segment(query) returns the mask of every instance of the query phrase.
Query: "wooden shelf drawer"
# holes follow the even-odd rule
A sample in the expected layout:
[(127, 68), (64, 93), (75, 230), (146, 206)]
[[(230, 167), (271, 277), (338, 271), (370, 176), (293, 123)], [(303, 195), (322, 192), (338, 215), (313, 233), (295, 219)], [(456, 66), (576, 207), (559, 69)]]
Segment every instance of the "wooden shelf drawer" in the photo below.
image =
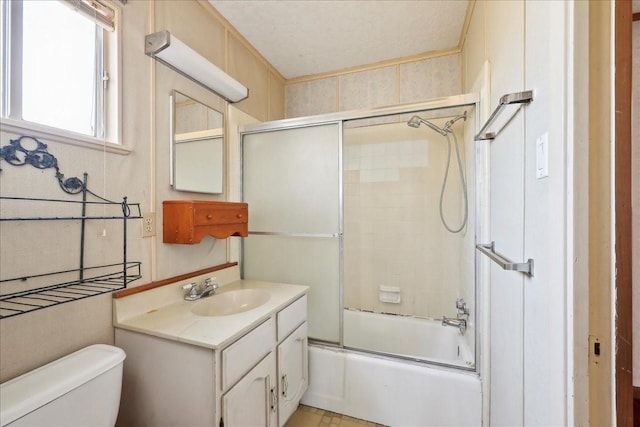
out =
[(238, 206), (235, 203), (230, 206), (224, 205), (218, 205), (214, 206), (198, 204), (194, 205), (194, 222), (196, 226), (219, 224), (228, 224), (245, 223), (247, 222), (248, 210), (246, 204), (238, 204), (244, 206)]
[(247, 203), (218, 202), (187, 200), (171, 200), (163, 202), (163, 243), (198, 244), (204, 236), (209, 236), (220, 239), (236, 236), (246, 237), (248, 233), (248, 207)]

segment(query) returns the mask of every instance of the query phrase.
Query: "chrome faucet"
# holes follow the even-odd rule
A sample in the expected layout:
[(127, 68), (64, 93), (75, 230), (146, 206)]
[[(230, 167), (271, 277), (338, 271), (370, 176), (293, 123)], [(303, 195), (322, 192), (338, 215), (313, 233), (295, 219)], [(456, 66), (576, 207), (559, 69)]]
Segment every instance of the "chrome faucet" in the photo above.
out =
[(198, 285), (195, 281), (182, 287), (185, 291), (184, 295), (184, 299), (188, 301), (192, 301), (196, 300), (213, 295), (215, 293), (219, 286), (215, 281), (215, 278), (207, 278), (203, 285)]
[(466, 319), (458, 318), (448, 318), (444, 316), (443, 315), (442, 324), (444, 326), (453, 326), (459, 328), (461, 335), (465, 333), (467, 327), (467, 323)]
[(459, 328), (461, 334), (464, 334), (467, 328), (467, 320), (470, 313), (469, 309), (465, 301), (461, 298), (456, 300), (457, 318), (448, 318), (445, 316), (443, 316), (442, 321), (442, 326), (453, 326)]

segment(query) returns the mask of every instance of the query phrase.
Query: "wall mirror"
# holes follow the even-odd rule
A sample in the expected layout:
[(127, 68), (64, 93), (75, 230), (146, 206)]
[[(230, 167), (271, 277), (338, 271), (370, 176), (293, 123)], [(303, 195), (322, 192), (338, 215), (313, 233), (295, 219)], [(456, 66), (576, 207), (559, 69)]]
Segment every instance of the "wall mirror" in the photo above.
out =
[(223, 194), (224, 176), (224, 115), (220, 112), (213, 109), (175, 90), (171, 93), (171, 114), (172, 118), (171, 135), (171, 184), (175, 190), (215, 194)]

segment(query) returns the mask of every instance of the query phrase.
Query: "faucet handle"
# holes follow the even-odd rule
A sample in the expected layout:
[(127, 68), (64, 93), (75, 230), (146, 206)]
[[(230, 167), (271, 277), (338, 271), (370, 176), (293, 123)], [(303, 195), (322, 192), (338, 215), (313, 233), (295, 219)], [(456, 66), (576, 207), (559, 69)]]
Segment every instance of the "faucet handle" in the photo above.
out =
[(205, 286), (211, 286), (214, 290), (218, 289), (219, 286), (217, 282), (216, 284), (216, 277), (210, 277), (205, 279)]
[(197, 294), (197, 286), (198, 286), (196, 282), (192, 282), (190, 283), (182, 286), (183, 291), (184, 290), (188, 292), (185, 292), (185, 295), (188, 295), (193, 296)]
[(467, 307), (467, 303), (461, 298), (460, 298), (456, 300), (456, 307), (458, 314), (458, 316), (462, 316), (469, 315), (469, 308)]

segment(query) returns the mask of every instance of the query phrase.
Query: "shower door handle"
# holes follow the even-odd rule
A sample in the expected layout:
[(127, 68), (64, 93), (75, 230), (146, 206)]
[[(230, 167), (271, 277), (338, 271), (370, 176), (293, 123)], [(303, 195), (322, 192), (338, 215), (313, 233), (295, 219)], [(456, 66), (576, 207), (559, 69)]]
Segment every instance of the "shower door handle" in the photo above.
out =
[(507, 270), (520, 272), (533, 278), (533, 267), (534, 263), (533, 259), (528, 259), (527, 263), (515, 263), (495, 251), (495, 242), (491, 242), (490, 244), (477, 244), (476, 248), (496, 263), (501, 266), (502, 269)]

